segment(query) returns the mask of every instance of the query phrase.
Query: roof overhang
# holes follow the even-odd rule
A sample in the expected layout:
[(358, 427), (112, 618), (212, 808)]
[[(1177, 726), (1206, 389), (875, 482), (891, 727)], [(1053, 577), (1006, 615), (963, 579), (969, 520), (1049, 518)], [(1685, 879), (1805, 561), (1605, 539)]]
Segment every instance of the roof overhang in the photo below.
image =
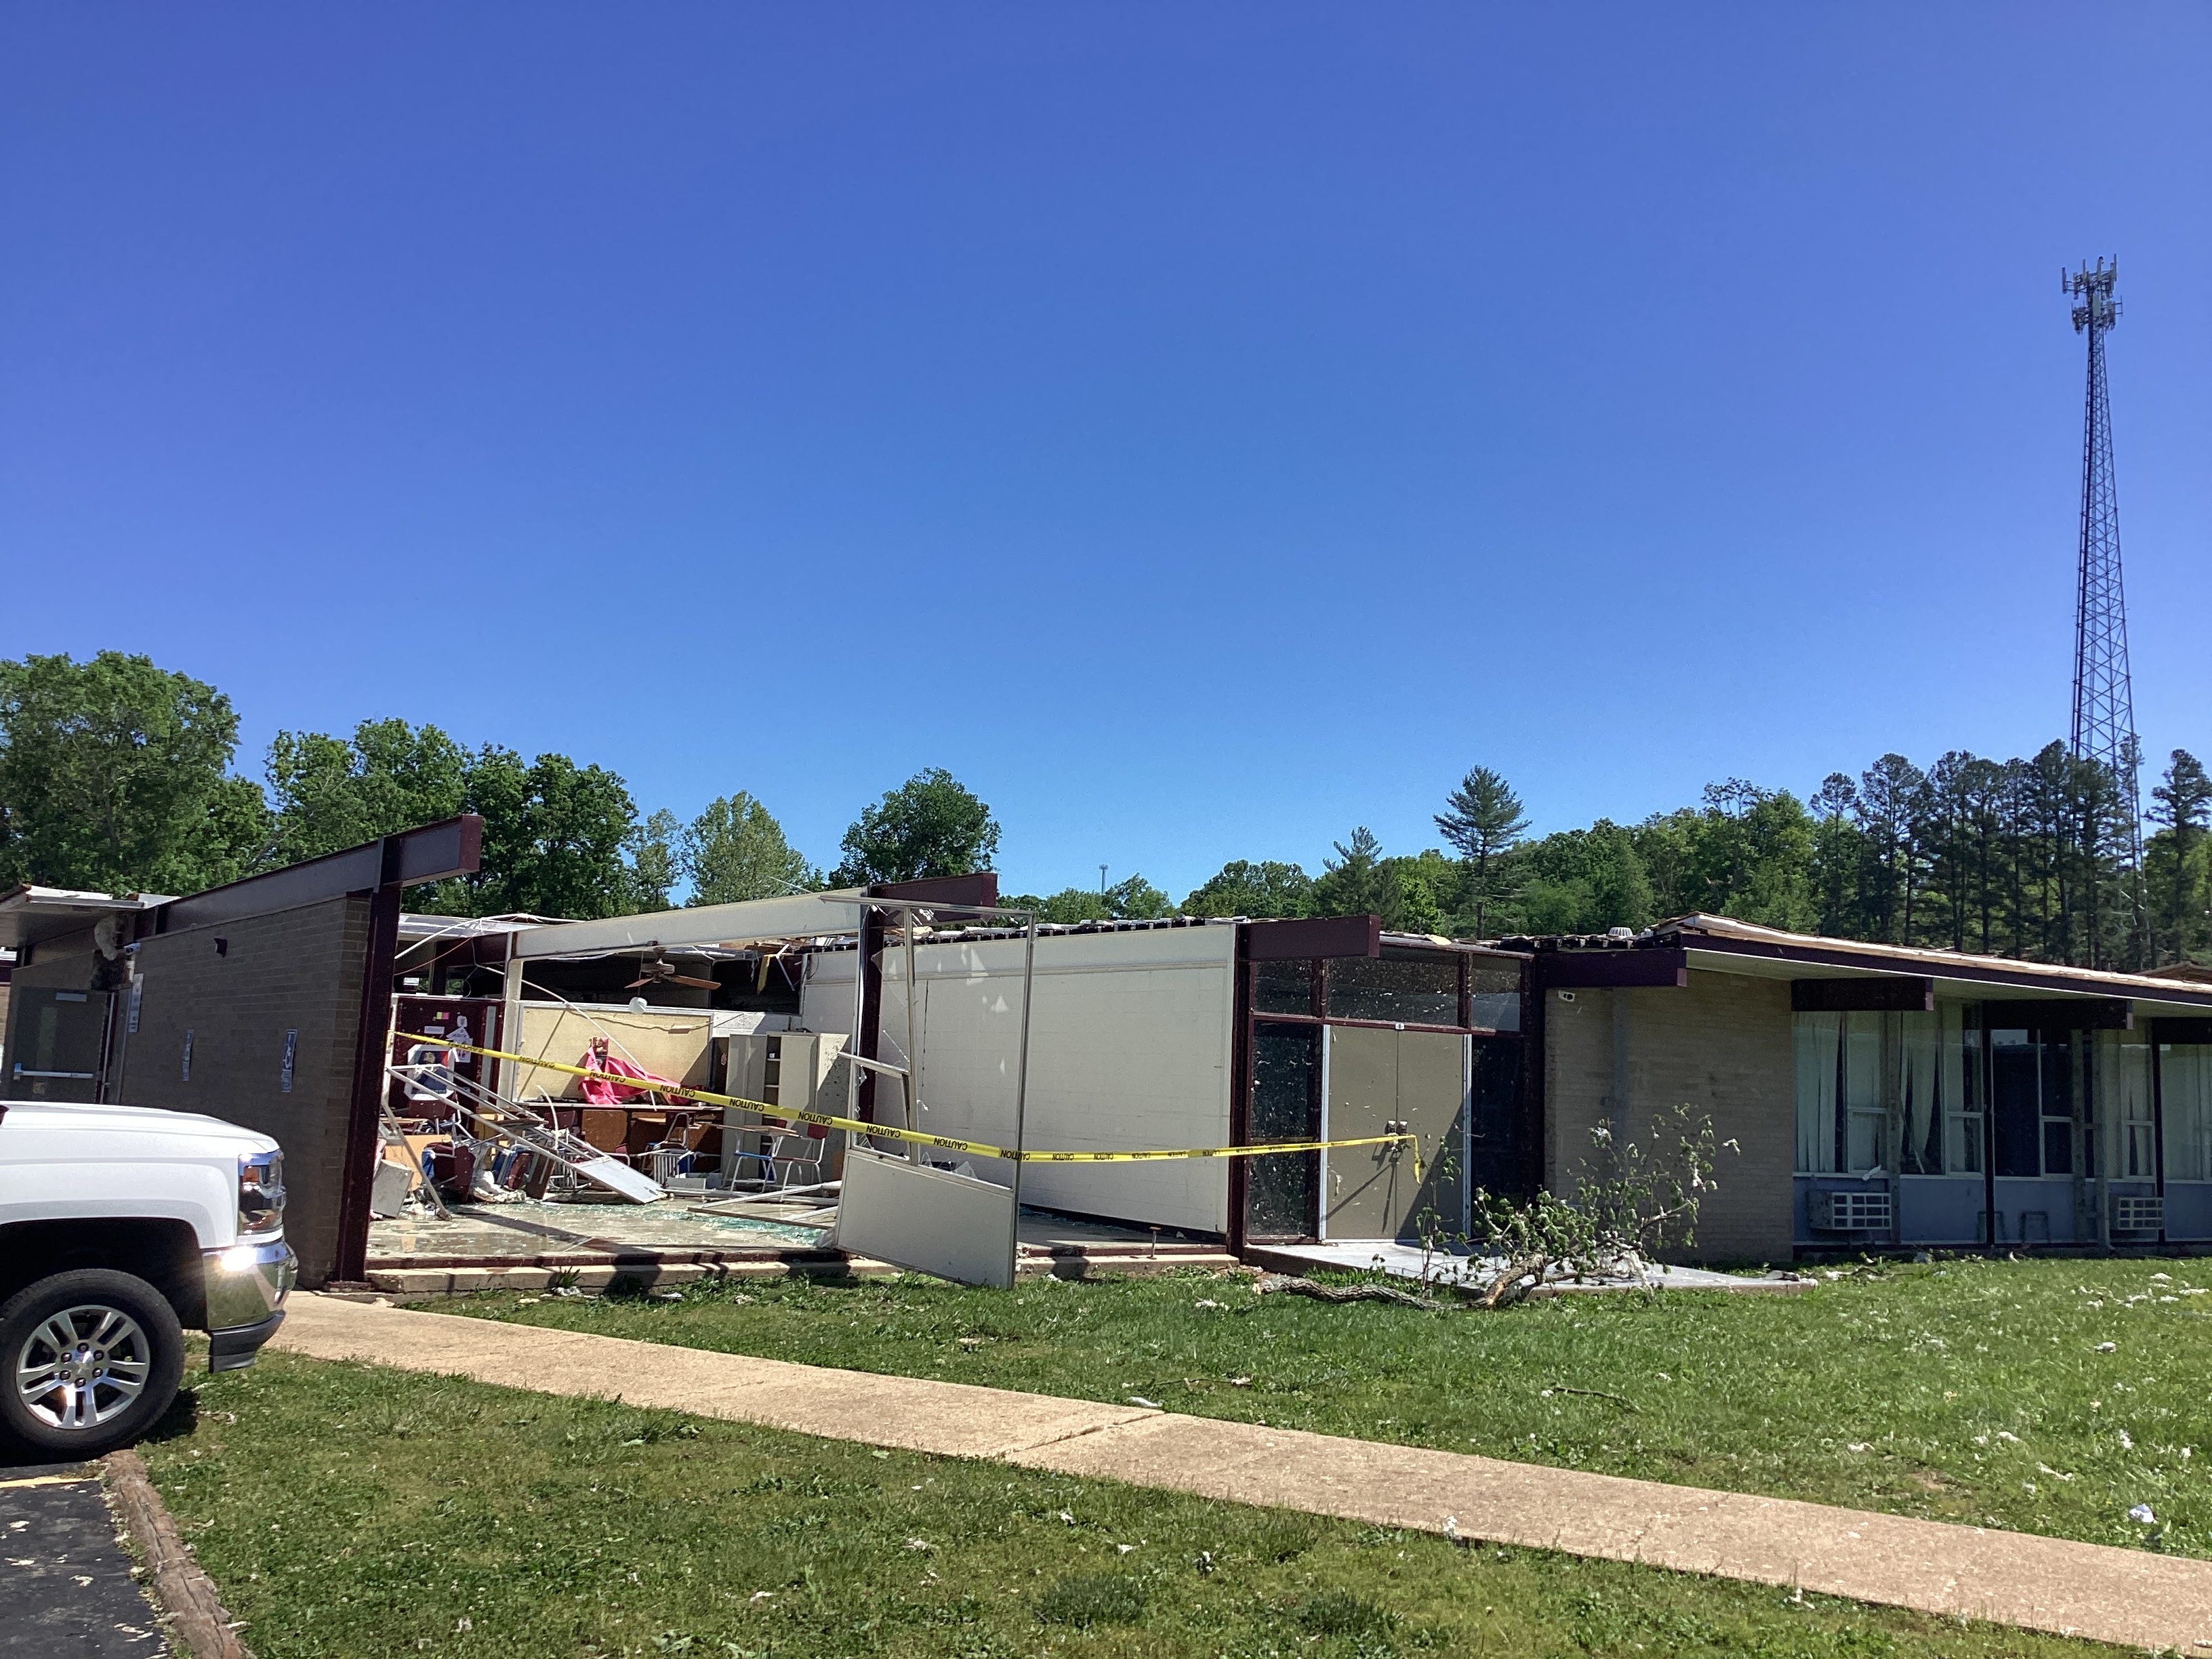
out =
[(106, 916), (136, 914), (168, 902), (163, 896), (113, 896), (97, 892), (28, 885), (0, 895), (0, 946), (17, 951), (45, 940), (81, 932), (94, 926)]
[(1896, 947), (1784, 933), (1723, 918), (1697, 916), (1656, 930), (1662, 946), (1680, 948), (1688, 968), (1779, 980), (1931, 978), (1938, 993), (1989, 1000), (2125, 1000), (2147, 1016), (2202, 1017), (2212, 1012), (2212, 985), (1953, 952)]

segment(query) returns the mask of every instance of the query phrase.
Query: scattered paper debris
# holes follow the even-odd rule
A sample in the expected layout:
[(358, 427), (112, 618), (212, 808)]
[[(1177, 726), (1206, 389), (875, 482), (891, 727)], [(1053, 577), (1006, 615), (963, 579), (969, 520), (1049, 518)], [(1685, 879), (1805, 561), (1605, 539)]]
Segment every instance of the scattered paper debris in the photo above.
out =
[(2116, 1352), (2117, 1346), (2116, 1342), (2107, 1341), (2095, 1345), (2094, 1352), (2100, 1353), (2108, 1353)]
[(2151, 1506), (2147, 1504), (2137, 1504), (2128, 1511), (2128, 1518), (2141, 1524), (2148, 1525), (2156, 1525), (2156, 1516)]
[(1149, 1409), (1164, 1409), (1161, 1402), (1139, 1395), (1128, 1395), (1126, 1402)]

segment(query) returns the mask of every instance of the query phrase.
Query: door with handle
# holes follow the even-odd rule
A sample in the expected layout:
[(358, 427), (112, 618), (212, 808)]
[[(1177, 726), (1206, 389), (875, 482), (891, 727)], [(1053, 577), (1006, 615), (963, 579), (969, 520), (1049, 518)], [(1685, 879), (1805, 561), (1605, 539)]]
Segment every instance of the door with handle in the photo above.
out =
[(1333, 1025), (1328, 1028), (1328, 1135), (1333, 1140), (1409, 1132), (1419, 1138), (1418, 1160), (1407, 1143), (1332, 1149), (1325, 1157), (1325, 1238), (1414, 1239), (1427, 1227), (1455, 1235), (1463, 1230), (1468, 1038), (1443, 1033)]
[(98, 1099), (112, 993), (14, 987), (9, 1022), (15, 1042), (7, 1054), (7, 1095), (12, 1098), (89, 1103)]

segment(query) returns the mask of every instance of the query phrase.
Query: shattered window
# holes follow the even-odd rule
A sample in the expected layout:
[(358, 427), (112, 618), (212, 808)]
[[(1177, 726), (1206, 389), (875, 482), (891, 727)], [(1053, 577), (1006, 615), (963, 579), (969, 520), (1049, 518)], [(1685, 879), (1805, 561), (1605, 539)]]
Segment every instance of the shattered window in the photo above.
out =
[(1325, 1006), (1331, 1018), (1455, 1027), (1459, 1023), (1457, 957), (1453, 954), (1438, 951), (1374, 958), (1351, 957), (1334, 959), (1328, 965)]
[(1254, 1077), (1248, 1136), (1252, 1142), (1307, 1139), (1319, 1134), (1318, 1115), (1321, 1028), (1262, 1021), (1255, 1024)]
[(1469, 1024), (1473, 1027), (1502, 1031), (1518, 1031), (1521, 1028), (1521, 965), (1471, 957), (1468, 961), (1470, 995)]
[(1307, 958), (1285, 961), (1265, 961), (1257, 964), (1255, 1010), (1261, 1013), (1310, 1015), (1312, 1012), (1312, 989), (1315, 963)]
[[(1254, 1028), (1254, 1069), (1248, 1135), (1252, 1143), (1306, 1139), (1318, 1137), (1321, 1027), (1260, 1021)], [(1301, 1152), (1255, 1157), (1248, 1160), (1246, 1227), (1254, 1237), (1311, 1237), (1318, 1229), (1318, 1154)]]

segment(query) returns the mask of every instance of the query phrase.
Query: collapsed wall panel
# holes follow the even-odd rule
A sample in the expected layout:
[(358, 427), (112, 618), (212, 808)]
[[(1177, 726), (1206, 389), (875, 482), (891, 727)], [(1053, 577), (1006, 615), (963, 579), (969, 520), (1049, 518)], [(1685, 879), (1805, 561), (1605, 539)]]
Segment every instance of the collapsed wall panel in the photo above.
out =
[(836, 1243), (843, 1250), (961, 1283), (1010, 1288), (1012, 1283), (1016, 1216), (1014, 1196), (1008, 1188), (965, 1175), (928, 1168), (897, 1157), (854, 1146), (846, 1156)]
[[(1024, 1143), (1034, 1149), (1090, 1150), (1218, 1146), (1229, 1141), (1235, 928), (1224, 926), (1043, 935), (1037, 940)], [(919, 945), (915, 956), (923, 993), (916, 1013), (926, 1131), (1003, 1146), (1013, 1132), (1024, 945), (1018, 938)], [(1036, 1206), (1218, 1234), (1227, 1231), (1228, 1162), (1202, 1159), (1170, 1162), (1024, 1166), (1022, 1200)], [(845, 951), (810, 956), (801, 1017), (808, 1030), (850, 1032), (855, 953)], [(895, 945), (884, 953), (883, 1054), (890, 1060), (904, 1051), (906, 1024), (904, 952)], [(970, 1158), (976, 1177), (1004, 1185), (1012, 1178), (1004, 1161)], [(878, 1121), (896, 1121), (896, 1091), (878, 1087)]]

